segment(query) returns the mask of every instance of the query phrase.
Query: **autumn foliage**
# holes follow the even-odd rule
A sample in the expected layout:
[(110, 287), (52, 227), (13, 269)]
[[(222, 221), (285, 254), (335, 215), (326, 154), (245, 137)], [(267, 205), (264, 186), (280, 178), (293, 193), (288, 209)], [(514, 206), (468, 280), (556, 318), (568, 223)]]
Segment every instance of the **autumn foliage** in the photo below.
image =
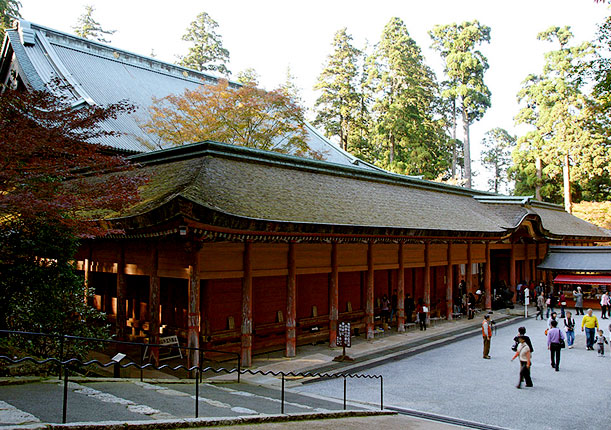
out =
[[(132, 167), (122, 156), (113, 155), (99, 142), (116, 132), (104, 130), (101, 125), (106, 120), (134, 110), (129, 104), (122, 102), (105, 107), (87, 105), (73, 108), (69, 96), (56, 96), (46, 91), (19, 92), (14, 90), (6, 90), (0, 96), (0, 214), (4, 226), (18, 220), (23, 225), (38, 223), (40, 219), (48, 223), (59, 223), (82, 235), (101, 234), (100, 227), (86, 219), (101, 218), (108, 210), (118, 210), (138, 200), (137, 188), (144, 179), (136, 175), (120, 174)], [(103, 181), (97, 177), (110, 171), (118, 172), (110, 177), (106, 176)], [(67, 90), (54, 83), (56, 92), (68, 94)]]
[(155, 99), (149, 109), (150, 119), (141, 125), (146, 134), (157, 137), (156, 146), (160, 147), (167, 144), (178, 145), (209, 140), (261, 149), (306, 156), (312, 156), (306, 142), (307, 133), (305, 129), (302, 108), (291, 100), (291, 96), (281, 89), (266, 91), (257, 87), (255, 81), (240, 86), (231, 84), (226, 80), (220, 80), (215, 84), (204, 84), (192, 90), (188, 89), (182, 94)]

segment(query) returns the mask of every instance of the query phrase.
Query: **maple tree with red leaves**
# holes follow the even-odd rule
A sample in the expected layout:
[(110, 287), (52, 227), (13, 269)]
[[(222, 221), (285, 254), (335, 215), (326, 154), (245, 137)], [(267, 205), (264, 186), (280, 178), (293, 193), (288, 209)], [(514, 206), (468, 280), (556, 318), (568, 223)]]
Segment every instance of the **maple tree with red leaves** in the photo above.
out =
[[(107, 106), (73, 105), (74, 100), (68, 88), (53, 80), (48, 91), (18, 91), (7, 89), (0, 93), (0, 328), (59, 334), (63, 333), (91, 337), (102, 337), (108, 335), (105, 315), (85, 303), (82, 297), (93, 294), (92, 289), (87, 290), (82, 275), (77, 272), (73, 261), (81, 239), (106, 234), (103, 223), (95, 221), (138, 201), (138, 188), (145, 180), (124, 157), (118, 155), (100, 143), (117, 133), (104, 128), (104, 122), (135, 110), (128, 102), (121, 102)], [(52, 356), (58, 353), (55, 339), (11, 337), (8, 347), (37, 356)], [(86, 353), (87, 345), (72, 345), (65, 353), (81, 357)], [(6, 351), (6, 345), (1, 343), (0, 351)]]
[[(85, 105), (73, 109), (70, 96), (58, 96), (46, 91), (21, 92), (14, 90), (5, 90), (0, 96), (0, 216), (5, 222), (17, 219), (26, 224), (41, 218), (49, 222), (57, 222), (73, 229), (77, 234), (87, 236), (104, 234), (103, 228), (89, 220), (101, 217), (109, 211), (116, 211), (138, 200), (138, 186), (144, 181), (141, 176), (120, 174), (106, 175), (109, 171), (124, 172), (132, 168), (125, 158), (111, 153), (108, 148), (96, 142), (117, 134), (102, 127), (103, 122), (124, 113), (131, 113), (134, 108), (125, 101), (104, 107)], [(55, 84), (54, 92), (69, 94), (67, 89)], [(106, 174), (102, 182), (95, 178)]]

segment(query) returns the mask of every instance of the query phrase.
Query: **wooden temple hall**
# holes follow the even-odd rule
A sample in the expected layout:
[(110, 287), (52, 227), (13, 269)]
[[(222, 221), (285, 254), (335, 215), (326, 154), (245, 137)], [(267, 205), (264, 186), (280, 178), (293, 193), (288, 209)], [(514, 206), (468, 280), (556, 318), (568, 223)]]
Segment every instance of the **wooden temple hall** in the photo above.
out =
[(298, 345), (323, 340), (334, 346), (338, 321), (352, 321), (352, 327), (372, 339), (379, 298), (396, 290), (398, 297), (398, 331), (404, 331), (404, 299), (407, 294), (428, 304), (432, 314), (451, 319), (459, 280), (464, 278), (468, 291), (484, 290), (485, 307), (490, 309), (493, 284), (503, 280), (513, 288), (520, 279), (545, 279), (545, 273), (535, 272), (551, 244), (591, 245), (608, 240), (610, 233), (564, 212), (562, 208), (525, 198), (504, 197), (387, 173), (210, 142), (206, 142), (132, 156), (151, 180), (142, 190), (143, 201), (126, 212), (108, 220), (111, 225), (123, 229), (126, 234), (87, 242), (77, 257), (95, 294), (95, 306), (109, 313), (119, 335), (149, 335), (153, 341), (160, 332), (175, 333), (191, 346), (206, 345), (240, 350), (244, 365), (250, 365), (252, 354), (263, 350), (284, 349), (286, 356), (294, 356)]
[(308, 147), (323, 155), (324, 162), (210, 142), (152, 151), (151, 147), (165, 146), (138, 126), (153, 100), (218, 81), (215, 77), (19, 19), (8, 31), (0, 49), (0, 83), (13, 88), (55, 91), (48, 83), (56, 77), (69, 89), (72, 105), (106, 105), (126, 99), (139, 109), (109, 121), (104, 126), (119, 133), (99, 142), (115, 152), (130, 156), (150, 178), (137, 205), (107, 221), (125, 234), (85, 242), (76, 259), (95, 295), (93, 305), (106, 312), (121, 337), (144, 337), (155, 343), (161, 335), (177, 335), (182, 343), (242, 351), (243, 365), (249, 365), (254, 352), (280, 348), (293, 357), (299, 344), (323, 341), (335, 346), (338, 321), (351, 321), (353, 330), (373, 338), (380, 297), (398, 292), (398, 331), (405, 330), (404, 298), (423, 299), (434, 317), (452, 318), (454, 302), (459, 302), (458, 281), (465, 280), (467, 292), (484, 291), (483, 306), (489, 308), (494, 288), (504, 282), (512, 288), (522, 280), (545, 279), (547, 274), (536, 269), (551, 245), (590, 245), (611, 240), (611, 233), (564, 212), (562, 207), (539, 202), (530, 198), (500, 196), (388, 173), (345, 152), (306, 123)]

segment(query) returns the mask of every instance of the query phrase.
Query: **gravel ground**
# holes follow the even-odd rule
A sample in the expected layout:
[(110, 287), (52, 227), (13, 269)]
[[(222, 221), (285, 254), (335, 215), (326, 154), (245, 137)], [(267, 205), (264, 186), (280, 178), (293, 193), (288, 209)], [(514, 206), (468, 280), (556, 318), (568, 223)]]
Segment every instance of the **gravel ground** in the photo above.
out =
[[(563, 349), (559, 373), (551, 368), (544, 332), (547, 322), (531, 319), (499, 329), (492, 339), (491, 360), (482, 360), (482, 339), (478, 336), (467, 339), (391, 363), (369, 369), (366, 373), (378, 373), (384, 376), (385, 404), (434, 413), (514, 429), (550, 429), (611, 428), (611, 354), (607, 347), (607, 357), (600, 358), (595, 351), (585, 351), (585, 336), (578, 330), (574, 349)], [(513, 352), (510, 348), (519, 325), (525, 326), (534, 346), (532, 374), (534, 388), (517, 389), (519, 361), (510, 362)], [(350, 381), (348, 385), (348, 399), (375, 403), (379, 401), (379, 385), (361, 380)], [(295, 388), (300, 391), (332, 397), (340, 397), (336, 385), (331, 382), (319, 382)], [(607, 336), (607, 321), (603, 321)], [(580, 326), (581, 316), (575, 321)]]

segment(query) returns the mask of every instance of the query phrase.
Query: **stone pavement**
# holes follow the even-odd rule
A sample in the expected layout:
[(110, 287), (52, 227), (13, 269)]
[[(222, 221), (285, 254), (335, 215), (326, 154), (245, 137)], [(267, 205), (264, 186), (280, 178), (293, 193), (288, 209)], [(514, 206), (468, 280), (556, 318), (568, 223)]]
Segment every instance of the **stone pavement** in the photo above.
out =
[[(466, 336), (470, 336), (479, 333), (483, 313), (479, 313), (473, 320), (462, 318), (450, 321), (439, 320), (428, 327), (426, 331), (421, 331), (417, 328), (412, 328), (404, 333), (398, 333), (394, 327), (386, 332), (376, 332), (374, 341), (368, 341), (362, 336), (352, 338), (352, 347), (346, 349), (347, 355), (354, 359), (354, 362), (334, 363), (333, 358), (342, 354), (342, 348), (329, 348), (327, 344), (307, 345), (298, 347), (296, 357), (286, 358), (281, 351), (255, 356), (251, 370), (292, 372), (333, 372), (342, 371), (359, 372), (388, 360), (395, 360), (423, 349), (430, 349)], [(523, 316), (523, 309), (493, 311), (493, 320), (507, 323)], [(272, 376), (253, 375), (243, 375), (244, 380), (254, 384), (271, 385), (278, 385), (278, 379)], [(231, 375), (221, 375), (210, 378), (215, 381), (232, 380)]]
[[(597, 429), (610, 428), (611, 395), (611, 355), (601, 358), (594, 351), (585, 351), (584, 335), (578, 329), (575, 348), (562, 350), (560, 371), (556, 372), (551, 367), (544, 332), (547, 326), (546, 321), (535, 321), (533, 317), (498, 329), (492, 340), (491, 360), (482, 360), (482, 336), (472, 336), (408, 358), (390, 362), (368, 369), (369, 373), (384, 375), (385, 406), (426, 412), (513, 429), (529, 430), (566, 429)], [(534, 346), (532, 374), (534, 387), (517, 390), (519, 363), (510, 361), (513, 353), (510, 348), (519, 325), (525, 326)], [(376, 404), (379, 388), (372, 384), (351, 385), (349, 381), (348, 398), (368, 404)], [(295, 392), (306, 393), (337, 398), (341, 394), (332, 382), (322, 381), (291, 388)], [(604, 334), (608, 335), (608, 321), (604, 320)], [(580, 327), (582, 317), (575, 317), (576, 323)]]

